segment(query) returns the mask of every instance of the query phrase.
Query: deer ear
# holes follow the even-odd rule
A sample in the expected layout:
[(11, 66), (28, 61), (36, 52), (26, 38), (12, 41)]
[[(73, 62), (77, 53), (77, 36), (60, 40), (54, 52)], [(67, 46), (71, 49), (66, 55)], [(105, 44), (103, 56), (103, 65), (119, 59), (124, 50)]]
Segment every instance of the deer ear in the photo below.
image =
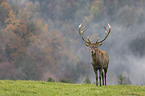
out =
[(90, 45), (89, 43), (85, 43), (85, 44), (88, 48)]

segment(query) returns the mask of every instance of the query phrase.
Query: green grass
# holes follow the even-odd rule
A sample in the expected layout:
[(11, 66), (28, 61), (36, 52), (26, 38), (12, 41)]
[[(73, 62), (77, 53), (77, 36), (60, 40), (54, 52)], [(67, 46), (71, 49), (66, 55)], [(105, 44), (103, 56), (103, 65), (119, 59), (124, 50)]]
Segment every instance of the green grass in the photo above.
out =
[(125, 85), (112, 85), (97, 87), (93, 84), (78, 84), (60, 83), (45, 82), (41, 81), (23, 81), (17, 80), (19, 81), (2, 80), (1, 82), (0, 80), (0, 96), (145, 96), (145, 86), (141, 86)]

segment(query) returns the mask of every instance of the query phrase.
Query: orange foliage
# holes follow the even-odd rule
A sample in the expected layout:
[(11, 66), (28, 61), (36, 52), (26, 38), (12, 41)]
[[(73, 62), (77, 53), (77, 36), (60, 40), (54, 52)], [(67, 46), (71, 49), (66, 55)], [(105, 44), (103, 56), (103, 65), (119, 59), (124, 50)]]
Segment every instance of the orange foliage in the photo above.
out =
[(8, 2), (5, 0), (0, 0), (0, 4), (4, 2)]
[(0, 14), (2, 14), (0, 17), (0, 23), (2, 27), (5, 23), (5, 19), (9, 18), (8, 17), (9, 11), (10, 11), (10, 7), (8, 3), (6, 2), (4, 2), (0, 4)]

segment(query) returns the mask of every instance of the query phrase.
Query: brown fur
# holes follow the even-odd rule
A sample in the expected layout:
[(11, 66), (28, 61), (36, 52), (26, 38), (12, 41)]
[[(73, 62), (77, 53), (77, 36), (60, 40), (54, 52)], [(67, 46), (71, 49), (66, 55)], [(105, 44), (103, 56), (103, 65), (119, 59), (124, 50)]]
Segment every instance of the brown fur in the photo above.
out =
[[(95, 49), (91, 49), (91, 59), (91, 63), (94, 69), (94, 71), (96, 75), (96, 86), (98, 86), (98, 81), (99, 83), (98, 78), (98, 71), (99, 69), (99, 73), (100, 85), (101, 87), (101, 76), (102, 78), (102, 82), (104, 86), (104, 82), (106, 86), (106, 77), (109, 61), (109, 57), (105, 51), (101, 51), (100, 49), (96, 48)], [(92, 52), (93, 50), (94, 52), (93, 54)], [(104, 69), (104, 73), (103, 71)], [(104, 80), (105, 78), (105, 82)]]
[[(101, 85), (101, 76), (102, 78), (103, 86), (105, 82), (105, 84), (106, 86), (106, 77), (109, 61), (109, 57), (105, 51), (102, 51), (97, 47), (101, 46), (103, 41), (105, 41), (109, 34), (111, 30), (111, 27), (109, 23), (108, 22), (108, 27), (106, 28), (103, 24), (103, 28), (104, 27), (106, 31), (106, 35), (105, 38), (100, 41), (99, 41), (98, 37), (96, 43), (91, 43), (90, 39), (88, 37), (87, 39), (89, 40), (85, 40), (83, 37), (83, 31), (84, 33), (87, 29), (86, 27), (86, 30), (84, 26), (82, 29), (82, 24), (79, 25), (79, 33), (82, 38), (85, 42), (85, 44), (88, 48), (89, 46), (91, 50), (91, 63), (94, 69), (94, 71), (96, 75), (96, 86), (98, 86), (98, 83), (100, 81), (100, 87)], [(99, 71), (99, 81), (98, 80), (98, 69)], [(105, 78), (105, 81), (104, 80)]]

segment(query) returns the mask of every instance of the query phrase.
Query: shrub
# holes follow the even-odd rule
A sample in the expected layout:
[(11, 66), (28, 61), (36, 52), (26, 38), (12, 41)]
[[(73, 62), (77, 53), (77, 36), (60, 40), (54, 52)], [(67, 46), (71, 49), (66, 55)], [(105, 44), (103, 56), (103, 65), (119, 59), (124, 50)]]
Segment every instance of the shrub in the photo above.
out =
[(89, 84), (92, 82), (90, 80), (87, 74), (85, 81), (84, 82), (84, 83)]
[(129, 79), (130, 78), (122, 75), (119, 75), (118, 77), (118, 81), (117, 81), (119, 85), (130, 85), (131, 84), (131, 80)]
[(48, 82), (55, 82), (55, 80), (53, 78), (49, 77), (48, 80)]
[(73, 80), (69, 79), (61, 79), (60, 82), (65, 83), (75, 83)]

